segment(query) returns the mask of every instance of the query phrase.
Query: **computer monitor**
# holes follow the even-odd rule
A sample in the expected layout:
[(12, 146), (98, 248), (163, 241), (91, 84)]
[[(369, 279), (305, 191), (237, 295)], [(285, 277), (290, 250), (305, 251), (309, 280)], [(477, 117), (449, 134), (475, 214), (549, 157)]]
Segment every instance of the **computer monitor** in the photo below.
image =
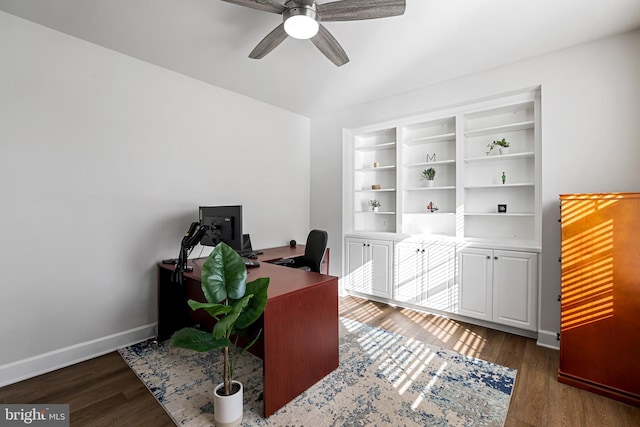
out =
[(224, 242), (236, 251), (241, 251), (243, 247), (242, 218), (242, 206), (237, 205), (233, 206), (225, 206), (199, 207), (199, 219), (201, 225), (207, 227), (206, 233), (199, 243), (206, 246), (216, 246), (219, 242)]

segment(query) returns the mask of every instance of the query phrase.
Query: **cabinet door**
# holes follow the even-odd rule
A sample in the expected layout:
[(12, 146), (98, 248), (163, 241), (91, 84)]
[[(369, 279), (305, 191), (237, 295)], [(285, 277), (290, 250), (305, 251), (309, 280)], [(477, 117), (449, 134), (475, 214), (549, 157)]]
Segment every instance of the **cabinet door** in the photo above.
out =
[(346, 270), (345, 285), (346, 289), (353, 290), (358, 292), (369, 293), (370, 291), (365, 282), (365, 275), (364, 271), (365, 267), (366, 244), (366, 240), (360, 239), (346, 238), (346, 250), (347, 254), (346, 261)]
[(459, 257), (460, 279), (459, 292), (459, 314), (488, 321), (492, 321), (492, 283), (493, 279), (492, 262), (493, 250), (469, 248), (460, 252)]
[(365, 274), (365, 283), (369, 281), (370, 294), (385, 298), (391, 298), (392, 294), (391, 290), (392, 276), (392, 266), (391, 262), (393, 253), (393, 243), (387, 241), (369, 240), (367, 244), (368, 259), (366, 259), (365, 267), (363, 270)]
[(493, 298), (493, 321), (523, 329), (537, 330), (537, 314), (536, 310), (537, 304), (537, 254), (533, 253), (494, 250), (494, 256), (493, 277), (494, 281)]
[(455, 246), (442, 244), (427, 244), (424, 249), (425, 264), (424, 279), (425, 292), (423, 305), (431, 308), (448, 311), (452, 309), (453, 305), (450, 297), (455, 273)]
[(422, 252), (422, 244), (413, 242), (403, 242), (396, 244), (395, 257), (395, 287), (393, 295), (394, 300), (416, 304), (420, 304), (421, 298), (423, 277)]

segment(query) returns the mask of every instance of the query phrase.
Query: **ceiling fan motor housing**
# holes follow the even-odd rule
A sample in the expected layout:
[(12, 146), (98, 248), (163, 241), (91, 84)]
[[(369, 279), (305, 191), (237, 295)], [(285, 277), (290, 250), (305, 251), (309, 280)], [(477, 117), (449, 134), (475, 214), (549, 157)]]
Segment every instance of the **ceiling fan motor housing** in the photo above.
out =
[[(292, 0), (291, 0), (284, 4), (286, 8), (283, 14), (283, 20), (285, 24), (285, 29), (289, 35), (295, 38), (307, 39), (314, 36), (317, 31), (318, 24), (317, 23), (317, 17), (315, 1), (309, 5)], [(294, 30), (292, 31), (287, 27), (296, 25), (296, 21), (307, 21), (306, 24), (314, 24), (315, 30), (310, 33), (305, 34), (303, 31), (299, 37)], [(300, 25), (304, 25), (302, 22)]]

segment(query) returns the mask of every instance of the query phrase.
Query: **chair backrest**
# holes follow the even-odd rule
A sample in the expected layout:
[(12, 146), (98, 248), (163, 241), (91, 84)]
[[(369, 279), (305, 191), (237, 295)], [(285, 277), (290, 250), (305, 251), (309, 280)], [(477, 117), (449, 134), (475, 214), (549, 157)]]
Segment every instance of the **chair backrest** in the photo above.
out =
[(322, 262), (327, 245), (328, 238), (328, 234), (326, 231), (314, 229), (310, 231), (306, 242), (304, 258), (304, 264), (309, 267), (311, 271), (319, 273)]

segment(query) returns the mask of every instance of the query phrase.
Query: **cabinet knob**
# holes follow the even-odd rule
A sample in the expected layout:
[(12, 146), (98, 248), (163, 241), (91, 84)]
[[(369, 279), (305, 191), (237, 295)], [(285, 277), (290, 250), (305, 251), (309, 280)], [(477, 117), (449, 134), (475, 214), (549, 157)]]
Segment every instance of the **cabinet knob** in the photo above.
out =
[(486, 258), (487, 259), (491, 259), (491, 257), (487, 255)]
[(498, 256), (494, 256), (494, 259), (497, 260), (498, 258)]

